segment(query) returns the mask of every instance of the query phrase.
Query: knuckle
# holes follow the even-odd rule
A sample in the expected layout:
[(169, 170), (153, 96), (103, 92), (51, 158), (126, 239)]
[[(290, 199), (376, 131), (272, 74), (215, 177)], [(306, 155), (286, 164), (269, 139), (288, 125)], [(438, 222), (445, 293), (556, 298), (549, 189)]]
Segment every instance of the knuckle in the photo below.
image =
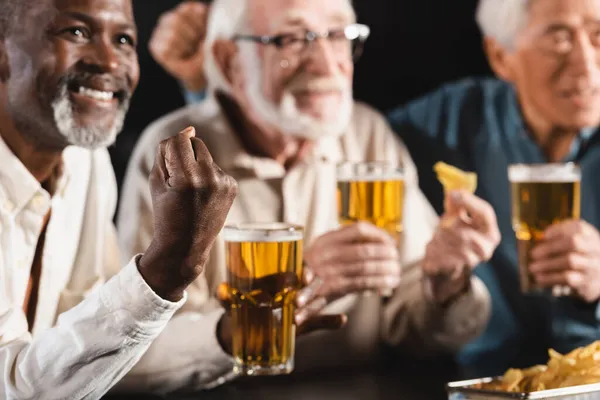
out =
[(364, 245), (359, 245), (358, 252), (360, 258), (363, 259), (368, 259), (373, 257), (376, 252), (376, 250), (373, 245), (367, 244), (362, 244)]
[(214, 169), (210, 169), (206, 171), (205, 176), (206, 186), (211, 189), (215, 192), (221, 193), (222, 192), (225, 185), (220, 178)]
[(586, 231), (586, 225), (581, 221), (574, 221), (574, 228), (573, 230), (575, 234), (573, 236), (585, 235)]
[(572, 269), (574, 269), (577, 265), (577, 256), (573, 253), (572, 253), (567, 256), (567, 266)]
[(377, 270), (377, 266), (375, 262), (371, 261), (367, 261), (363, 263), (362, 264), (362, 268), (361, 268), (363, 276), (364, 275), (370, 275), (374, 274)]
[(568, 245), (570, 249), (577, 249), (579, 245), (579, 237), (576, 233), (575, 235), (571, 235), (568, 239)]
[(355, 225), (356, 232), (360, 235), (365, 235), (368, 231), (368, 225), (366, 222), (360, 221), (361, 222), (357, 222)]
[(173, 139), (174, 138), (170, 137), (169, 138), (161, 140), (158, 146), (164, 148), (165, 150), (168, 145)]

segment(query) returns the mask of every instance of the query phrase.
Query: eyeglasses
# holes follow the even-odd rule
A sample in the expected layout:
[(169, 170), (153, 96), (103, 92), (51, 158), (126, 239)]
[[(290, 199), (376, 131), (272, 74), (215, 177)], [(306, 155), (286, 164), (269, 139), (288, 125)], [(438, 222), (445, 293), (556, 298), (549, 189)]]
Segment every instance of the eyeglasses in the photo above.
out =
[(319, 39), (326, 39), (330, 45), (335, 55), (341, 57), (349, 56), (355, 62), (363, 52), (364, 43), (370, 34), (370, 28), (362, 24), (351, 24), (341, 29), (328, 30), (327, 32), (321, 33), (311, 31), (307, 31), (270, 36), (266, 35), (260, 36), (238, 34), (233, 37), (234, 41), (241, 40), (252, 41), (264, 45), (273, 45), (288, 57), (300, 57)]
[(584, 28), (580, 30), (576, 28), (561, 27), (537, 34), (532, 35), (531, 40), (533, 40), (534, 46), (551, 56), (560, 57), (569, 56), (577, 46), (582, 37), (587, 37), (590, 45), (597, 49), (600, 49), (600, 30), (596, 28), (590, 29)]

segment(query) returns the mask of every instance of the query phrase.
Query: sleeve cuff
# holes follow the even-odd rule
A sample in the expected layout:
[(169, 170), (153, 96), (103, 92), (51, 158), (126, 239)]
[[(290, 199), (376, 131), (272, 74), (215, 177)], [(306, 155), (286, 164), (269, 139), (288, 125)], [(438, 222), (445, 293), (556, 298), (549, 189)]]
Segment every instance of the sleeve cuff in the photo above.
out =
[(431, 290), (426, 288), (429, 286), (425, 285), (425, 293), (426, 301), (430, 303), (436, 310), (434, 313), (440, 316), (441, 320), (440, 328), (435, 336), (438, 342), (447, 344), (452, 347), (463, 345), (482, 333), (486, 326), (490, 316), (491, 310), (491, 297), (484, 283), (477, 276), (472, 276), (469, 290), (456, 299), (446, 308), (433, 304)]
[(140, 341), (154, 338), (161, 332), (177, 310), (187, 301), (187, 293), (184, 293), (184, 297), (176, 303), (163, 299), (155, 293), (145, 281), (139, 272), (137, 264), (140, 255), (136, 255), (122, 270), (101, 288), (100, 297), (109, 312), (121, 317), (124, 329), (129, 330), (129, 335), (133, 340)]

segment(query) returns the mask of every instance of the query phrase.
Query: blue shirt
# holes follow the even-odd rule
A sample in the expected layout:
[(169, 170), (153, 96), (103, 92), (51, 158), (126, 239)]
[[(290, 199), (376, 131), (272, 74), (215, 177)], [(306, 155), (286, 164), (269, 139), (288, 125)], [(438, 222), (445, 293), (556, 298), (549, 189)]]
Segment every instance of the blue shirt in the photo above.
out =
[(182, 84), (182, 90), (184, 98), (186, 105), (198, 103), (202, 102), (206, 97), (206, 91), (202, 90), (196, 92), (187, 90)]
[[(463, 348), (457, 359), (465, 368), (467, 375), (482, 376), (502, 374), (509, 367), (524, 367), (548, 361), (548, 347), (564, 352), (600, 339), (600, 315), (597, 304), (587, 304), (576, 298), (553, 298), (547, 295), (524, 295), (520, 293), (515, 236), (511, 224), (511, 209), (510, 188), (507, 173), (508, 164), (546, 162), (545, 156), (526, 130), (514, 90), (510, 85), (494, 79), (478, 80), (469, 79), (448, 85), (388, 114), (390, 123), (407, 145), (418, 168), (421, 187), (439, 213), (442, 211), (442, 189), (432, 170), (433, 164), (441, 160), (478, 174), (477, 195), (488, 201), (495, 208), (502, 237), (501, 242), (490, 262), (478, 266), (474, 273), (484, 281), (492, 295), (492, 315), (489, 325), (481, 337)], [(600, 229), (600, 180), (597, 175), (600, 171), (600, 135), (589, 129), (581, 133), (573, 145), (566, 161), (576, 160), (582, 168), (581, 217)]]

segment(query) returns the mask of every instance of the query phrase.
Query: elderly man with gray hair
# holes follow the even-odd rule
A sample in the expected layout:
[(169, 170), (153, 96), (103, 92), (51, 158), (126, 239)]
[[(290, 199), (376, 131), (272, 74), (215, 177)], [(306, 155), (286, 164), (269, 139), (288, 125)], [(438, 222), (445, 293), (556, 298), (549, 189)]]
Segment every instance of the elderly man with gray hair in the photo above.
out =
[[(403, 144), (397, 140), (383, 117), (366, 105), (354, 102), (352, 94), (353, 61), (370, 30), (357, 22), (349, 0), (215, 0), (210, 9), (204, 52), (205, 74), (209, 89), (207, 100), (170, 113), (151, 125), (142, 135), (127, 172), (118, 227), (125, 254), (132, 254), (144, 247), (153, 230), (151, 201), (148, 190), (149, 167), (153, 162), (155, 145), (181, 126), (193, 125), (220, 167), (238, 181), (238, 196), (228, 216), (228, 223), (282, 221), (305, 226), (305, 259), (308, 269), (324, 282), (308, 300), (299, 295), (296, 322), (301, 327), (311, 318), (324, 315), (347, 314), (347, 323), (339, 329), (320, 330), (297, 338), (296, 371), (362, 364), (375, 360), (382, 344), (418, 354), (452, 352), (478, 335), (487, 324), (489, 297), (479, 279), (470, 276), (470, 267), (490, 258), (500, 238), (492, 208), (472, 194), (457, 192), (451, 201), (454, 209), (466, 209), (478, 222), (478, 226), (463, 221), (439, 231), (437, 216), (420, 191), (413, 162)], [(231, 376), (231, 319), (216, 299), (216, 288), (226, 278), (223, 237), (218, 238), (204, 274), (188, 292), (188, 302), (142, 360), (136, 371), (148, 366), (147, 380), (164, 388), (182, 385), (198, 388), (219, 384)], [(360, 223), (338, 228), (336, 197), (336, 164), (343, 161), (387, 161), (402, 164), (405, 176), (404, 235), (399, 246), (386, 232), (370, 224)], [(193, 31), (186, 2), (174, 11), (181, 17), (178, 23), (167, 23), (167, 27)], [(205, 335), (207, 322), (212, 323), (212, 333)], [(163, 373), (151, 373), (158, 363)], [(463, 235), (471, 241), (456, 242)], [(391, 290), (391, 296), (377, 295)], [(164, 24), (173, 16), (162, 18)]]
[[(548, 347), (564, 352), (600, 339), (600, 233), (600, 181), (597, 176), (600, 166), (600, 136), (597, 132), (600, 121), (600, 0), (481, 0), (477, 13), (477, 20), (485, 36), (485, 47), (491, 66), (499, 79), (467, 80), (449, 85), (391, 113), (390, 118), (393, 128), (404, 138), (408, 148), (428, 157), (418, 160), (422, 188), (432, 198), (439, 189), (430, 171), (432, 162), (442, 159), (479, 174), (478, 195), (490, 202), (497, 214), (502, 240), (493, 258), (475, 269), (475, 274), (485, 282), (492, 295), (492, 316), (486, 332), (478, 339), (464, 348), (458, 359), (475, 375), (497, 374), (510, 367), (523, 367), (546, 362)], [(531, 275), (541, 288), (568, 287), (572, 296), (555, 297), (546, 292), (525, 295), (520, 292), (517, 243), (511, 218), (511, 190), (506, 169), (512, 164), (566, 163), (577, 162), (581, 169), (581, 218), (554, 224), (543, 232), (542, 238), (530, 252), (523, 252)], [(535, 199), (524, 196), (524, 202)]]

